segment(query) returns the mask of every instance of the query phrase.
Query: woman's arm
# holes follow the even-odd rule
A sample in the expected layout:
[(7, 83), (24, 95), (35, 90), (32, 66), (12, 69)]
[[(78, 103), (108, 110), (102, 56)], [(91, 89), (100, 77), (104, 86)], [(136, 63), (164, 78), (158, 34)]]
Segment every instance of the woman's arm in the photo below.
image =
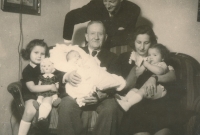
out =
[(157, 75), (157, 77), (153, 76), (148, 79), (145, 83), (146, 92), (148, 93), (148, 98), (151, 97), (157, 93), (156, 84), (156, 82), (163, 83), (168, 83), (176, 81), (175, 71), (174, 70), (170, 70), (170, 71), (163, 75)]
[(176, 81), (176, 77), (175, 72), (174, 70), (170, 70), (165, 74), (161, 75), (157, 75), (158, 77), (158, 78), (157, 82), (162, 83), (167, 83)]
[[(165, 73), (166, 70), (162, 67), (161, 66), (153, 65), (146, 61), (144, 61), (143, 64), (148, 70), (157, 75), (161, 75)], [(166, 67), (167, 67), (167, 66), (166, 65)]]
[(26, 82), (26, 85), (28, 89), (32, 92), (43, 92), (51, 90), (53, 91), (57, 91), (57, 89), (55, 85), (56, 84), (50, 85), (35, 85), (33, 81), (28, 81), (30, 82)]

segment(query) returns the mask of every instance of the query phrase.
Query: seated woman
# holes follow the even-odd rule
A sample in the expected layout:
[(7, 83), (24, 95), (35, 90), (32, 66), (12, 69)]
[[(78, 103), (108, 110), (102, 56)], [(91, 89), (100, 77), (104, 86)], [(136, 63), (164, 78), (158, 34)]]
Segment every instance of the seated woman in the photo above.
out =
[[(146, 61), (145, 59), (142, 63), (141, 69), (143, 69), (143, 72), (147, 72), (150, 75), (161, 75), (165, 74), (169, 71), (168, 67), (164, 61), (166, 60), (169, 55), (169, 51), (164, 45), (160, 44), (154, 44), (154, 45), (150, 47), (148, 51), (148, 56)], [(125, 97), (119, 96), (121, 95), (116, 96), (117, 98), (118, 96), (117, 101), (124, 110), (127, 111), (130, 107), (139, 102), (145, 97), (147, 93), (146, 91), (145, 84), (140, 88), (134, 88), (130, 90), (129, 91), (126, 95)], [(151, 98), (152, 99), (156, 99), (161, 98), (166, 95), (167, 91), (163, 85), (159, 84), (157, 84), (156, 88), (157, 92), (158, 93)], [(133, 76), (132, 71), (129, 75)], [(126, 80), (129, 81), (131, 84), (130, 80)], [(133, 52), (132, 55), (134, 55)]]
[[(172, 95), (178, 91), (172, 88), (176, 85), (170, 85), (175, 82), (176, 76), (175, 78), (175, 73), (172, 67), (170, 67), (168, 72), (163, 75), (156, 75), (149, 74), (141, 68), (142, 62), (147, 57), (149, 48), (154, 44), (157, 43), (156, 37), (151, 27), (145, 25), (143, 26), (139, 26), (135, 31), (133, 35), (133, 47), (132, 45), (133, 51), (131, 52), (127, 52), (120, 55), (119, 62), (121, 66), (121, 72), (123, 77), (127, 79), (127, 85), (129, 85), (129, 90), (134, 87), (139, 89), (143, 86), (146, 90), (148, 94), (142, 101), (132, 106), (127, 113), (125, 113), (124, 117), (121, 124), (119, 135), (167, 135), (171, 134), (171, 127), (177, 120), (175, 115), (174, 115), (177, 110), (178, 112), (178, 103), (176, 98)], [(156, 96), (156, 83), (160, 83), (167, 89), (167, 93), (164, 97), (153, 100), (154, 92)]]

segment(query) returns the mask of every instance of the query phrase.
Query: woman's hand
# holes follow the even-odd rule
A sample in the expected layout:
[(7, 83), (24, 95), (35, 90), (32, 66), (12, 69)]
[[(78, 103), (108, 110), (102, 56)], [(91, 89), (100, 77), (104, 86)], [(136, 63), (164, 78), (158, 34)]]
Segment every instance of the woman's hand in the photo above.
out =
[(81, 81), (81, 76), (75, 71), (73, 71), (67, 75), (66, 79), (72, 86), (77, 87), (77, 86)]
[(157, 90), (156, 83), (156, 79), (154, 77), (150, 77), (145, 83), (143, 86), (143, 88), (144, 88), (146, 93), (145, 98), (150, 98), (151, 99), (155, 94), (156, 96)]

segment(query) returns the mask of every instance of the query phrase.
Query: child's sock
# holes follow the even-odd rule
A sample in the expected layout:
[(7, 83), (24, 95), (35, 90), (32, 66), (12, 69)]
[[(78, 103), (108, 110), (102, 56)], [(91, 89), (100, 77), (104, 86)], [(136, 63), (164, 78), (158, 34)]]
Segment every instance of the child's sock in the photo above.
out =
[(47, 118), (47, 117), (49, 114), (52, 108), (53, 107), (49, 104), (47, 103), (42, 103), (39, 108), (39, 115), (38, 120), (40, 120), (42, 118)]
[(116, 99), (119, 104), (124, 110), (124, 111), (128, 111), (130, 107), (139, 102), (142, 100), (142, 96), (140, 94), (133, 92), (128, 94), (130, 95), (129, 96), (132, 94), (134, 95), (130, 96), (132, 97), (127, 99), (128, 100), (124, 100)]
[(19, 128), (18, 135), (27, 135), (28, 132), (30, 128), (31, 123), (29, 122), (28, 122), (21, 120)]

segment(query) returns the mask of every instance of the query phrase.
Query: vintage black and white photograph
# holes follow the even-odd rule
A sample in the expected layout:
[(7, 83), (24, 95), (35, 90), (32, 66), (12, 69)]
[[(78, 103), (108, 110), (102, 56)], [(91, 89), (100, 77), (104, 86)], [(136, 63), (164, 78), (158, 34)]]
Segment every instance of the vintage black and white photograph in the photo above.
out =
[(200, 19), (200, 0), (1, 0), (0, 21), (1, 28), (0, 35), (0, 114), (0, 135), (6, 135), (200, 135)]

